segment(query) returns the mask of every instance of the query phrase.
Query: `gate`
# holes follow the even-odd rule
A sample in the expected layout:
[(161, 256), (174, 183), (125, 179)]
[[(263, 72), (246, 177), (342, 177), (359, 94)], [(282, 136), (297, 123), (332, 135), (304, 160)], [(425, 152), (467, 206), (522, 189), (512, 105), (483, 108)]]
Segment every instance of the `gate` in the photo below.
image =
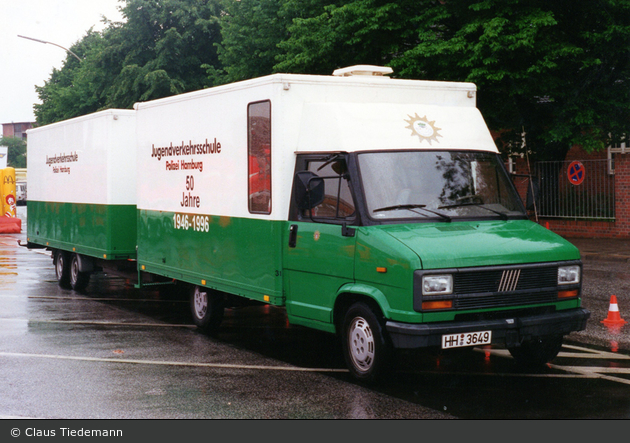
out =
[(535, 166), (535, 174), (533, 182), (534, 195), (537, 195), (535, 208), (539, 216), (557, 218), (586, 219), (609, 221), (615, 221), (615, 184), (614, 175), (609, 173), (608, 166), (608, 159), (598, 160), (564, 161), (538, 162)]

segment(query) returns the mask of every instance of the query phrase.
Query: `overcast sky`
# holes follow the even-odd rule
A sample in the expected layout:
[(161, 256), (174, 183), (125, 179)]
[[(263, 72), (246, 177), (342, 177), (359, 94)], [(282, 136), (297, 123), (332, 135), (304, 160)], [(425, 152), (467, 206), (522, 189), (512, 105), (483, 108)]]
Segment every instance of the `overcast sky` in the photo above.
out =
[(33, 105), (39, 102), (34, 86), (42, 86), (50, 78), (53, 68), (60, 69), (67, 54), (63, 49), (51, 44), (45, 44), (18, 37), (20, 35), (35, 38), (68, 48), (81, 39), (92, 26), (96, 30), (103, 30), (102, 15), (113, 21), (122, 21), (122, 16), (117, 8), (123, 4), (116, 0), (0, 0), (0, 123), (35, 121)]

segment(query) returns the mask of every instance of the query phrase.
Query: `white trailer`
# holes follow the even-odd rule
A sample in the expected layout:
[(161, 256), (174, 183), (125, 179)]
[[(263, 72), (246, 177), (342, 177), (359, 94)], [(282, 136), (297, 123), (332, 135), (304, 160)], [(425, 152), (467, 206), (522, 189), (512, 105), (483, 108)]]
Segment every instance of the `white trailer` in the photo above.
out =
[(29, 245), (49, 248), (52, 252), (59, 283), (80, 290), (88, 286), (89, 274), (107, 262), (115, 263), (136, 258), (136, 139), (135, 112), (131, 110), (108, 110), (28, 130), (27, 160), (29, 173), (29, 185), (27, 238)]

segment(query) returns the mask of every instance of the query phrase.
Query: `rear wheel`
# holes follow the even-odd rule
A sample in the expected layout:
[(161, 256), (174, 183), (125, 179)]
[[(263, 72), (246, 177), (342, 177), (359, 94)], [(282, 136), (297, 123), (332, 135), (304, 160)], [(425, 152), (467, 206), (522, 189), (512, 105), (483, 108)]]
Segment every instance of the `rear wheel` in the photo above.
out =
[(365, 303), (359, 302), (352, 305), (348, 310), (344, 318), (342, 332), (342, 345), (344, 356), (349, 370), (356, 379), (366, 382), (377, 382), (390, 368), (392, 353), (392, 348), (379, 315)]
[(509, 351), (519, 365), (530, 368), (541, 367), (555, 358), (561, 349), (563, 339), (563, 335), (552, 335), (550, 336), (538, 337), (524, 342), (518, 347), (509, 348)]
[(69, 253), (65, 251), (58, 250), (54, 252), (54, 262), (55, 272), (58, 283), (60, 287), (65, 288), (70, 288), (70, 260)]
[(222, 294), (207, 288), (195, 285), (191, 291), (190, 298), (191, 310), (194, 324), (205, 332), (212, 332), (218, 329), (223, 319), (224, 309), (224, 299)]
[(69, 278), (70, 287), (76, 291), (81, 292), (85, 290), (89, 284), (90, 276), (90, 272), (84, 272), (80, 271), (79, 258), (77, 254), (72, 254), (70, 265)]

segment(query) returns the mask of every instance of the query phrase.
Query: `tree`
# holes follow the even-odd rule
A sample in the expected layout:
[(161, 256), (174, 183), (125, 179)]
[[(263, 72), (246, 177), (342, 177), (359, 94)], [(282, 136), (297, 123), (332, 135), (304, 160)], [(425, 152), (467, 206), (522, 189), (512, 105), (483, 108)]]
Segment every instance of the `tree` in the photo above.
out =
[(573, 144), (582, 145), (587, 151), (598, 150), (623, 139), (628, 130), (630, 115), (630, 3), (626, 0), (438, 0), (239, 0), (124, 0), (125, 23), (110, 23), (102, 33), (90, 32), (72, 48), (84, 58), (82, 63), (69, 56), (61, 70), (53, 71), (50, 80), (37, 90), (43, 104), (36, 106), (37, 123), (43, 124), (110, 107), (130, 108), (135, 103), (215, 85), (280, 72), (330, 75), (334, 69), (354, 64), (391, 65), (395, 76), (403, 78), (475, 82), (478, 87), (477, 103), (504, 153), (530, 151), (533, 160), (562, 159)]
[(69, 56), (60, 70), (55, 70), (44, 86), (36, 88), (42, 103), (35, 105), (35, 113), (38, 124), (46, 124), (107, 108), (131, 108), (135, 102), (149, 100), (199, 89), (210, 85), (203, 65), (216, 66), (218, 62), (215, 44), (220, 38), (218, 0), (126, 0), (121, 10), (126, 21), (122, 23), (106, 22), (107, 26), (101, 33), (90, 31), (70, 49), (82, 58), (81, 62)]
[(221, 44), (217, 43), (218, 56), (222, 69), (212, 66), (205, 66), (212, 84), (229, 83), (272, 73), (275, 58), (278, 53), (277, 43), (286, 37), (287, 22), (279, 14), (284, 0), (243, 0), (236, 2), (231, 0), (223, 1), (223, 13), (221, 17)]
[(6, 146), (8, 150), (7, 166), (15, 168), (26, 168), (26, 142), (20, 138), (14, 137), (0, 137), (0, 146)]
[[(323, 7), (319, 14), (293, 21), (289, 28), (290, 37), (278, 43), (282, 51), (273, 70), (329, 74), (335, 67), (359, 63), (385, 64), (394, 68), (395, 77), (474, 82), (478, 87), (478, 104), (492, 129), (499, 135), (498, 143), (504, 150), (531, 151), (537, 159), (562, 159), (573, 144), (580, 144), (588, 151), (601, 149), (622, 138), (627, 131), (630, 118), (630, 2), (622, 0), (559, 0), (552, 2), (541, 0), (423, 0), (390, 2), (379, 0), (339, 1)], [(299, 4), (299, 0), (288, 0), (288, 4)], [(525, 133), (526, 147), (522, 142)]]
[[(378, 0), (347, 0), (333, 3), (319, 4), (319, 10), (313, 8), (314, 14), (307, 17), (294, 19), (288, 29), (290, 35), (286, 40), (279, 42), (278, 46), (282, 51), (277, 57), (277, 63), (274, 67), (274, 71), (282, 71), (330, 75), (334, 69), (355, 64), (367, 64), (386, 65), (404, 49), (405, 42), (410, 40), (413, 34), (412, 20), (416, 9), (416, 2), (405, 0), (394, 2)], [(288, 0), (285, 11), (298, 10), (301, 4), (300, 0)]]
[(98, 67), (100, 53), (107, 43), (101, 34), (89, 30), (81, 40), (70, 49), (82, 58), (81, 62), (69, 53), (61, 69), (54, 69), (49, 79), (44, 86), (36, 86), (37, 93), (42, 103), (34, 105), (37, 123), (42, 125), (94, 112), (104, 107), (107, 99), (108, 73)]
[[(222, 39), (218, 47), (220, 61), (223, 67), (220, 71), (208, 69), (210, 77), (214, 82), (225, 83), (281, 72), (317, 74), (330, 75), (334, 69), (356, 63), (382, 64), (390, 60), (400, 49), (398, 42), (400, 35), (411, 32), (404, 27), (409, 21), (408, 8), (401, 7), (398, 2), (385, 2), (377, 0), (362, 0), (356, 1), (340, 0), (334, 3), (329, 0), (243, 0), (239, 1), (225, 0), (221, 20)], [(403, 4), (414, 5), (409, 0), (403, 0)]]
[[(221, 42), (216, 44), (221, 68), (217, 69), (213, 66), (207, 66), (209, 79), (214, 84), (228, 83), (270, 74), (276, 72), (300, 72), (295, 67), (276, 65), (283, 52), (281, 43), (290, 38), (293, 21), (307, 19), (321, 14), (329, 4), (330, 0), (223, 0), (221, 19)], [(308, 73), (315, 73), (310, 65)]]
[[(578, 144), (588, 151), (602, 149), (623, 137), (628, 130), (630, 119), (630, 2), (614, 0), (560, 0), (552, 2), (537, 0), (466, 0), (468, 1), (424, 2), (426, 6), (414, 19), (418, 42), (390, 63), (402, 76), (476, 82), (479, 88), (478, 104), (492, 129), (501, 135), (498, 142), (507, 149), (532, 151), (536, 159), (563, 160), (570, 146)], [(526, 147), (521, 143), (524, 132)]]

